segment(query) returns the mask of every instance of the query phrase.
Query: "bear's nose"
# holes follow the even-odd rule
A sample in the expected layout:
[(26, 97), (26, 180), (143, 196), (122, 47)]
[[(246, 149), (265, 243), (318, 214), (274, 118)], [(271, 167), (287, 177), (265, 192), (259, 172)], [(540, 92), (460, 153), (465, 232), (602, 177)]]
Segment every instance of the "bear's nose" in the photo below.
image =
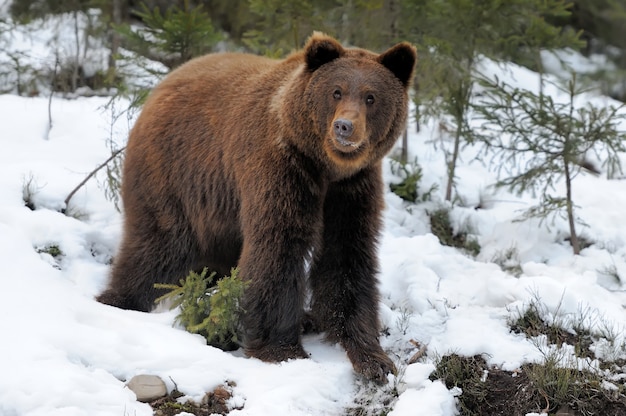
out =
[(348, 120), (344, 119), (336, 119), (333, 124), (334, 131), (337, 136), (343, 138), (347, 138), (351, 136), (354, 130), (354, 127), (352, 122)]

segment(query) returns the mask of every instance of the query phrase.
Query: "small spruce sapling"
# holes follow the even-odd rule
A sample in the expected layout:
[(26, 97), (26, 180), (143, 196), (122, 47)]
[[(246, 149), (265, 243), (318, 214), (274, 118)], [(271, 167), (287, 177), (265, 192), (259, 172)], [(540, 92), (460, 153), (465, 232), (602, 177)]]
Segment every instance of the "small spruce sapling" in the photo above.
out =
[(450, 209), (444, 207), (429, 213), (431, 230), (432, 234), (438, 237), (439, 240), (442, 245), (459, 248), (464, 250), (473, 256), (477, 256), (480, 252), (481, 248), (477, 239), (469, 235), (469, 230), (461, 230), (455, 233), (450, 217)]
[(170, 70), (195, 57), (209, 52), (222, 38), (221, 34), (216, 30), (208, 13), (201, 4), (193, 7), (188, 0), (184, 0), (181, 8), (175, 4), (170, 6), (162, 13), (160, 7), (149, 8), (145, 3), (141, 3), (141, 10), (133, 12), (136, 16), (140, 18), (145, 25), (141, 28), (136, 30), (127, 25), (117, 26), (116, 29), (122, 39), (125, 46), (151, 59), (162, 63), (167, 66)]
[(576, 34), (551, 25), (551, 19), (569, 17), (572, 7), (571, 3), (560, 0), (485, 0), (478, 2), (463, 0), (442, 0), (438, 1), (404, 1), (402, 21), (411, 40), (421, 46), (417, 72), (415, 100), (419, 107), (419, 114), (424, 121), (430, 118), (445, 119), (450, 128), (446, 132), (446, 142), (442, 149), (445, 154), (447, 174), (444, 200), (453, 202), (458, 168), (463, 148), (472, 142), (470, 123), (473, 118), (471, 103), (475, 94), (475, 74), (481, 65), (482, 56), (497, 58), (518, 58), (522, 55), (531, 55), (537, 63), (541, 51), (581, 46)]
[(391, 168), (393, 173), (402, 178), (402, 180), (398, 183), (389, 183), (390, 190), (404, 200), (410, 202), (416, 202), (418, 198), (418, 184), (422, 177), (422, 170), (416, 161), (411, 165), (393, 160), (391, 160)]
[(206, 267), (201, 273), (191, 272), (185, 279), (181, 279), (180, 285), (170, 284), (154, 284), (157, 289), (170, 289), (168, 293), (158, 298), (156, 302), (166, 299), (172, 299), (172, 308), (180, 307), (180, 311), (175, 321), (182, 325), (190, 332), (200, 334), (207, 339), (208, 344), (225, 350), (233, 350), (238, 348), (239, 343), (241, 307), (240, 303), (246, 284), (238, 276), (238, 268), (232, 268), (230, 276), (226, 276), (214, 282), (217, 273), (213, 272), (207, 276), (208, 271)]
[(390, 190), (404, 200), (408, 202), (415, 203), (419, 200), (423, 202), (431, 200), (433, 192), (437, 190), (437, 185), (433, 184), (428, 190), (420, 195), (419, 190), (419, 184), (423, 177), (423, 171), (416, 159), (411, 163), (407, 163), (391, 159), (391, 170), (394, 175), (401, 178), (400, 182), (390, 183), (389, 186)]
[[(584, 156), (592, 152), (601, 161), (609, 179), (615, 177), (621, 170), (619, 155), (626, 150), (625, 142), (626, 134), (619, 126), (626, 117), (623, 106), (596, 106), (590, 102), (582, 106), (576, 105), (576, 101), (584, 91), (577, 86), (575, 73), (564, 88), (558, 87), (566, 94), (567, 100), (557, 101), (551, 95), (537, 94), (528, 90), (512, 87), (498, 80), (483, 80), (484, 91), (481, 102), (476, 104), (475, 108), (483, 122), (482, 128), (474, 131), (474, 139), (483, 142), (485, 154), (492, 154), (492, 166), (498, 166), (498, 174), (502, 177), (497, 184), (520, 194), (527, 191), (539, 192), (540, 200), (538, 204), (527, 211), (525, 216), (538, 218), (542, 221), (560, 215), (568, 221), (570, 235), (570, 241), (574, 254), (580, 254), (581, 242), (576, 230), (576, 223), (580, 221), (574, 214), (573, 181), (582, 169)], [(564, 192), (554, 193), (562, 178), (564, 182)]]

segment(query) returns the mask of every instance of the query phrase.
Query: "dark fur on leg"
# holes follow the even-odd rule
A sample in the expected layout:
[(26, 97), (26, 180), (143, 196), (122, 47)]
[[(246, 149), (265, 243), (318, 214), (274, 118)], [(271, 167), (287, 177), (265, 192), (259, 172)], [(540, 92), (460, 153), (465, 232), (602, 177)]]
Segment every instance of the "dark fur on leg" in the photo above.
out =
[(376, 243), (381, 223), (380, 216), (382, 201), (382, 185), (378, 168), (371, 168), (350, 179), (331, 185), (326, 198), (324, 209), (324, 221), (323, 248), (314, 261), (310, 279), (313, 295), (311, 327), (325, 331), (329, 341), (338, 342), (345, 348), (356, 372), (371, 380), (382, 383), (386, 382), (386, 375), (396, 371), (394, 365), (381, 348), (378, 339), (379, 329), (378, 304), (379, 300), (376, 275), (378, 269), (376, 249)]

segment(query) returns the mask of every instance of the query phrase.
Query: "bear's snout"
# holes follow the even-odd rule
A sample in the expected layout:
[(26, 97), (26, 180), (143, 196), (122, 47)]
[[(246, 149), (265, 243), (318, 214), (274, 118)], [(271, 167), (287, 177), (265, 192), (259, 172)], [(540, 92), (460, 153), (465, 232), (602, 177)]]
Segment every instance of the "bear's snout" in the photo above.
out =
[(335, 134), (338, 138), (340, 137), (345, 139), (350, 137), (354, 131), (354, 127), (353, 123), (349, 120), (345, 119), (338, 119), (334, 121), (333, 126)]
[(332, 124), (332, 132), (334, 133), (335, 145), (338, 150), (343, 153), (349, 153), (360, 147), (362, 141), (359, 134), (355, 134), (356, 128), (354, 123), (350, 119), (344, 118), (336, 118)]

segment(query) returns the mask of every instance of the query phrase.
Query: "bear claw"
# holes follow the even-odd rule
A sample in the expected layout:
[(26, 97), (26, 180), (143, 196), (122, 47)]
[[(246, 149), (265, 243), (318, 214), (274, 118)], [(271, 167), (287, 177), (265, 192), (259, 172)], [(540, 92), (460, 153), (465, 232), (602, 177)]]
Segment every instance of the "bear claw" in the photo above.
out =
[(388, 382), (387, 376), (390, 374), (396, 374), (397, 372), (396, 368), (392, 360), (382, 351), (369, 354), (361, 353), (356, 357), (350, 357), (355, 371), (367, 379), (382, 385)]

